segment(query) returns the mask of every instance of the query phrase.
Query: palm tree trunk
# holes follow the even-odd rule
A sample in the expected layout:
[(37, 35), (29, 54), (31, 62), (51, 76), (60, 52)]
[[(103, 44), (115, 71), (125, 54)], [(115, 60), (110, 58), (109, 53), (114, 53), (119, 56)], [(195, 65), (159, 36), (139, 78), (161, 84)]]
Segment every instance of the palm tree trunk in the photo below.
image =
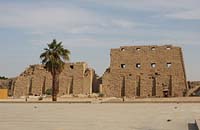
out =
[(59, 75), (55, 73), (52, 75), (52, 101), (57, 101), (57, 96), (59, 88)]

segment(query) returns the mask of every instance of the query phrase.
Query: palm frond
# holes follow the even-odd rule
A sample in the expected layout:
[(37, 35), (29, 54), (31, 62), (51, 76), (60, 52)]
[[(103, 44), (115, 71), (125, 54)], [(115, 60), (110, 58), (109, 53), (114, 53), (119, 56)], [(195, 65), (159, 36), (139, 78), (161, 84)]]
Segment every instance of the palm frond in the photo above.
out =
[(54, 72), (52, 71), (56, 71), (60, 73), (63, 70), (65, 62), (69, 60), (70, 58), (70, 52), (69, 50), (64, 48), (62, 44), (62, 42), (57, 43), (56, 39), (53, 39), (53, 41), (51, 43), (47, 44), (48, 48), (44, 48), (44, 52), (42, 54), (41, 52), (40, 59), (42, 60), (42, 64), (44, 64), (46, 69), (52, 73)]

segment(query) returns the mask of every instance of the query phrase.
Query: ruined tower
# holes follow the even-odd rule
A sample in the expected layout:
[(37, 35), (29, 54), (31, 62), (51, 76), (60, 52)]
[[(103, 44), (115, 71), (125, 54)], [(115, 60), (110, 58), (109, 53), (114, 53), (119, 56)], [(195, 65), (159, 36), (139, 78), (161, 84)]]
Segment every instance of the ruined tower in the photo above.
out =
[(121, 97), (125, 96), (128, 97), (163, 97), (180, 96), (184, 96), (187, 89), (186, 77), (183, 58), (182, 51), (180, 47), (176, 47), (169, 45), (165, 45), (163, 46), (123, 46), (119, 48), (115, 49), (111, 49), (110, 57), (111, 61), (110, 62), (110, 66), (105, 72), (102, 78), (102, 93), (106, 96), (110, 96)]

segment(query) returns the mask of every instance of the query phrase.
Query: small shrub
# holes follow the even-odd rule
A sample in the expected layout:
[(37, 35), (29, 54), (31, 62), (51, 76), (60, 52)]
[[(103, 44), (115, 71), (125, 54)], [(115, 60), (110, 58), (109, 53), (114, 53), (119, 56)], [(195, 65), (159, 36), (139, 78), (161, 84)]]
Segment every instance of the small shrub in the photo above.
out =
[(52, 95), (52, 88), (50, 88), (46, 90), (45, 94), (48, 95)]

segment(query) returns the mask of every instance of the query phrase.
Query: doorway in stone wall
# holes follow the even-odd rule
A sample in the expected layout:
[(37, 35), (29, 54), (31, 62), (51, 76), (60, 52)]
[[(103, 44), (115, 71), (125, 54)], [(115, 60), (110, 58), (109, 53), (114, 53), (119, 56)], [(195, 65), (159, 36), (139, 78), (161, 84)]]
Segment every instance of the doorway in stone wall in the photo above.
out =
[(152, 77), (152, 96), (156, 96), (156, 77)]
[(125, 93), (125, 76), (123, 76), (120, 78), (121, 84), (121, 97), (125, 97), (126, 96)]
[(169, 75), (169, 93), (168, 91), (170, 97), (171, 95), (172, 97), (172, 75)]
[(170, 74), (167, 78), (166, 76), (166, 80), (162, 83), (163, 94), (163, 97), (168, 97), (172, 96), (172, 77)]
[(136, 76), (136, 96), (139, 97), (140, 95), (140, 76)]
[(67, 84), (68, 82), (67, 89), (67, 93), (69, 94), (73, 94), (73, 81), (74, 83), (73, 79), (74, 81), (73, 76), (72, 76), (71, 77), (70, 76), (68, 80)]
[(33, 95), (32, 92), (32, 85), (33, 79), (32, 76), (29, 80), (29, 86), (28, 91), (28, 95)]

